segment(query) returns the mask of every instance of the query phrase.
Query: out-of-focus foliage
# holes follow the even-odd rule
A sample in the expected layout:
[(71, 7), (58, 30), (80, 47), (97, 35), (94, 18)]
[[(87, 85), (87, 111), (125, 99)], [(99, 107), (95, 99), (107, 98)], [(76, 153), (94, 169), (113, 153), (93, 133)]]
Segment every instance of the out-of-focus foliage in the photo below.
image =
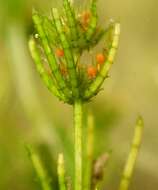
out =
[[(42, 0), (38, 1), (24, 0), (0, 0), (0, 7), (0, 107), (0, 189), (5, 190), (16, 190), (39, 189), (38, 181), (36, 178), (24, 147), (25, 143), (34, 143), (41, 154), (48, 171), (54, 177), (52, 183), (56, 186), (56, 167), (57, 153), (63, 151), (66, 156), (67, 169), (72, 176), (73, 145), (72, 108), (58, 102), (48, 91), (42, 83), (35, 69), (29, 54), (27, 44), (29, 36), (33, 30), (31, 15), (32, 7), (35, 7), (44, 13), (49, 14), (51, 6), (60, 6), (61, 1), (57, 1)], [(104, 87), (105, 88), (96, 99), (88, 105), (94, 114), (96, 126), (95, 155), (97, 156), (112, 149), (109, 165), (106, 171), (105, 182), (103, 185), (109, 189), (116, 189), (123, 165), (128, 152), (134, 128), (132, 127), (136, 117), (140, 112), (143, 116), (145, 121), (145, 133), (142, 147), (131, 189), (156, 189), (158, 185), (158, 173), (156, 169), (158, 165), (157, 159), (158, 155), (157, 147), (158, 119), (157, 115), (158, 111), (158, 56), (157, 52), (158, 46), (158, 27), (157, 23), (158, 15), (157, 9), (158, 3), (156, 0), (142, 0), (138, 1), (134, 0), (123, 1), (100, 0), (98, 4), (98, 13), (101, 18), (100, 23), (104, 25), (110, 18), (121, 22), (121, 29), (122, 27), (120, 46), (118, 51), (118, 55), (109, 77), (106, 81)], [(88, 1), (76, 0), (75, 4), (78, 9), (82, 5), (82, 9), (88, 5)]]

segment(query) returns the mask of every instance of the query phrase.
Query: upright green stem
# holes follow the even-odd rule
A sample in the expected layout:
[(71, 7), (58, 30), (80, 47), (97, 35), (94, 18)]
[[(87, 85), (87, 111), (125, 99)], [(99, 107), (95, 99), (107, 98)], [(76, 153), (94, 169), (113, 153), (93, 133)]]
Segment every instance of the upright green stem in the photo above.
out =
[(130, 152), (127, 160), (125, 166), (122, 177), (119, 188), (119, 190), (128, 190), (132, 176), (136, 162), (137, 158), (141, 143), (142, 139), (142, 135), (143, 129), (144, 126), (143, 121), (141, 117), (140, 116), (137, 120), (137, 121), (134, 134), (133, 141), (132, 143)]
[(30, 145), (27, 145), (26, 148), (28, 152), (30, 158), (32, 162), (34, 168), (36, 172), (40, 182), (43, 190), (51, 190), (50, 180), (49, 179), (46, 172), (44, 167), (43, 166), (41, 161), (38, 155)]
[(75, 190), (82, 190), (82, 109), (83, 105), (81, 100), (79, 99), (75, 101), (74, 106), (74, 119), (75, 135)]
[(94, 119), (92, 114), (90, 112), (88, 115), (87, 129), (86, 140), (86, 161), (84, 169), (83, 187), (84, 190), (90, 190), (91, 188), (91, 183), (92, 167), (93, 156), (94, 134)]
[(58, 169), (57, 167), (58, 174), (58, 178), (60, 190), (66, 190), (65, 179), (65, 171), (64, 162), (64, 158), (62, 153), (60, 153), (58, 157)]

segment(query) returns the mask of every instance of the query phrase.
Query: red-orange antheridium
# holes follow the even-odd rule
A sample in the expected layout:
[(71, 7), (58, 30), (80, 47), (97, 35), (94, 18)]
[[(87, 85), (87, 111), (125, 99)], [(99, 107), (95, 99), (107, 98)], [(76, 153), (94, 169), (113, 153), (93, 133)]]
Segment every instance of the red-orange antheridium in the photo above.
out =
[(91, 15), (90, 11), (84, 11), (81, 16), (81, 22), (84, 28), (87, 28), (90, 20)]
[(67, 70), (63, 65), (60, 69), (61, 72), (63, 76), (67, 76), (68, 72)]
[(95, 67), (93, 66), (89, 66), (87, 69), (87, 73), (89, 78), (95, 78), (97, 73), (97, 71)]
[(58, 48), (57, 50), (56, 48), (56, 53), (57, 57), (63, 57), (64, 55), (64, 51), (62, 49)]
[(101, 66), (105, 61), (105, 57), (102, 53), (98, 53), (96, 56), (96, 60), (98, 64), (99, 63)]

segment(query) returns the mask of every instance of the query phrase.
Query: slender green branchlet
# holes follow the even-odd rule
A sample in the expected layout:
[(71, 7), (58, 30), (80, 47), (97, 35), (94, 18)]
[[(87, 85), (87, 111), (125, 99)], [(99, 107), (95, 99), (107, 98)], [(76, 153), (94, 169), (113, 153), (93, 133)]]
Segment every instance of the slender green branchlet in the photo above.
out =
[(61, 152), (58, 156), (58, 166), (57, 170), (58, 174), (58, 179), (60, 190), (66, 190), (65, 177), (65, 169), (64, 162), (64, 158), (62, 153)]
[(134, 169), (136, 161), (140, 147), (142, 139), (142, 135), (143, 129), (144, 126), (143, 121), (141, 117), (140, 116), (137, 120), (137, 121), (134, 134), (133, 141), (132, 143), (130, 152), (126, 163), (125, 166), (122, 177), (119, 188), (119, 190), (128, 190), (128, 188), (130, 184), (131, 179)]
[(115, 25), (114, 23), (113, 30), (113, 38), (111, 43), (111, 47), (109, 51), (107, 59), (104, 64), (101, 70), (98, 74), (95, 80), (94, 81), (85, 92), (84, 97), (86, 99), (88, 99), (94, 96), (94, 94), (96, 94), (100, 88), (100, 87), (104, 81), (107, 76), (108, 73), (113, 63), (116, 52), (118, 46), (120, 31), (120, 25), (121, 24), (117, 23)]
[(43, 20), (43, 27), (47, 37), (47, 39), (49, 39), (51, 45), (51, 43), (55, 46), (57, 46), (60, 42), (58, 38), (58, 35), (55, 28), (55, 24), (52, 22), (51, 21), (51, 20), (46, 17), (44, 17)]
[(94, 34), (96, 30), (97, 24), (97, 19), (98, 21), (97, 16), (97, 5), (96, 7), (97, 0), (92, 0), (91, 7), (91, 15), (92, 13), (90, 21), (86, 35), (86, 39), (89, 41), (90, 41)]
[(94, 118), (92, 114), (90, 113), (88, 114), (87, 129), (87, 136), (86, 141), (87, 139), (86, 150), (86, 155), (85, 166), (86, 164), (84, 171), (84, 181), (83, 186), (84, 190), (90, 190), (91, 188), (91, 183), (92, 167), (93, 156), (94, 140)]
[(62, 94), (63, 93), (58, 90), (60, 89), (57, 89), (55, 84), (51, 77), (47, 74), (43, 66), (40, 55), (39, 54), (38, 48), (36, 46), (35, 40), (32, 38), (30, 38), (29, 45), (29, 49), (30, 47), (32, 57), (36, 65), (37, 71), (39, 72), (41, 77), (49, 90), (56, 96), (60, 99), (66, 102), (67, 101), (66, 97)]
[(69, 0), (63, 0), (63, 4), (67, 18), (68, 25), (70, 30), (70, 34), (72, 35), (72, 39), (73, 41), (77, 41), (78, 39), (78, 34), (77, 27), (75, 12), (72, 6), (71, 5)]
[(59, 67), (58, 65), (54, 54), (49, 43), (49, 40), (48, 40), (42, 25), (42, 20), (40, 16), (35, 12), (33, 15), (33, 20), (38, 32), (44, 49), (47, 59), (53, 74), (58, 84), (60, 89), (64, 92), (67, 97), (70, 97), (70, 93), (66, 86), (66, 84), (62, 77), (61, 73), (59, 71)]
[(53, 16), (57, 32), (59, 35), (60, 41), (61, 39), (61, 44), (63, 48), (65, 56), (66, 62), (67, 62), (67, 66), (70, 78), (70, 82), (72, 87), (72, 92), (73, 96), (78, 98), (78, 94), (77, 81), (76, 69), (74, 60), (72, 52), (70, 48), (70, 45), (67, 39), (65, 34), (64, 33), (61, 20), (60, 19), (57, 9), (53, 8), (52, 11)]
[(50, 181), (45, 170), (39, 157), (33, 148), (29, 145), (27, 145), (26, 148), (28, 152), (28, 154), (32, 162), (34, 168), (41, 184), (43, 190), (51, 190)]

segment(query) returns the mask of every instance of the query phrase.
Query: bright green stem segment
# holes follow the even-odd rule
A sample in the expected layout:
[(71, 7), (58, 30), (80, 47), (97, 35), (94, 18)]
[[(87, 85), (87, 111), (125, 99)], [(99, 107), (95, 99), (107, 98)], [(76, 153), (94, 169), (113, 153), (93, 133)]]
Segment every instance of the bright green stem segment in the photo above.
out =
[(59, 36), (62, 46), (64, 50), (64, 53), (67, 64), (67, 66), (70, 78), (70, 81), (72, 89), (72, 93), (74, 97), (78, 97), (78, 86), (77, 77), (74, 59), (71, 48), (70, 49), (70, 45), (64, 32), (63, 33), (63, 28), (62, 23), (59, 16), (58, 11), (57, 9), (53, 8), (52, 11), (53, 16), (57, 32)]
[(136, 161), (138, 154), (142, 139), (143, 126), (143, 121), (141, 117), (139, 117), (136, 124), (133, 140), (131, 147), (131, 149), (126, 163), (125, 166), (123, 173), (123, 175), (120, 183), (119, 190), (128, 190), (128, 189), (131, 179), (134, 169)]
[(66, 84), (60, 72), (59, 65), (58, 65), (54, 54), (52, 50), (51, 51), (51, 47), (48, 38), (47, 40), (46, 32), (44, 30), (43, 25), (43, 21), (41, 17), (36, 12), (34, 13), (33, 14), (33, 21), (39, 34), (43, 47), (45, 53), (49, 64), (53, 74), (56, 80), (58, 85), (59, 85), (61, 91), (63, 91), (65, 95), (69, 98), (71, 96)]
[(95, 95), (98, 91), (99, 91), (100, 87), (104, 81), (104, 80), (107, 76), (110, 69), (113, 63), (115, 56), (119, 41), (120, 29), (120, 24), (118, 23), (116, 23), (113, 28), (113, 30), (114, 32), (112, 41), (110, 50), (109, 51), (107, 59), (103, 65), (102, 69), (101, 70), (98, 74), (95, 80), (94, 81), (85, 92), (84, 97), (86, 99), (88, 99)]
[(68, 23), (70, 30), (71, 36), (72, 34), (72, 39), (75, 41), (79, 40), (78, 39), (78, 33), (76, 25), (77, 26), (75, 15), (75, 13), (72, 6), (71, 5), (69, 0), (63, 0), (63, 3), (67, 18)]
[(49, 180), (45, 170), (39, 157), (35, 152), (31, 146), (27, 145), (26, 147), (30, 158), (32, 162), (34, 168), (40, 181), (41, 185), (43, 190), (51, 190), (51, 188)]
[(29, 48), (33, 59), (36, 65), (36, 67), (40, 75), (48, 89), (56, 96), (60, 99), (66, 102), (67, 100), (65, 96), (57, 89), (54, 82), (50, 76), (49, 76), (45, 70), (43, 65), (42, 62), (40, 55), (40, 54), (37, 47), (36, 46), (35, 40), (32, 37), (29, 41)]
[(82, 114), (83, 110), (82, 109), (83, 105), (82, 101), (78, 99), (78, 100), (75, 101), (74, 106), (74, 119), (75, 135), (75, 166), (75, 190), (82, 190)]
[(58, 157), (58, 166), (57, 170), (58, 172), (58, 178), (60, 190), (66, 190), (65, 179), (65, 174), (64, 159), (63, 154), (60, 153)]
[(94, 118), (92, 114), (90, 112), (88, 115), (87, 127), (86, 144), (86, 161), (85, 165), (86, 165), (84, 170), (84, 174), (83, 189), (86, 190), (90, 190), (91, 188), (91, 183), (92, 167), (93, 156), (94, 140)]
[(92, 13), (90, 21), (86, 35), (87, 40), (90, 41), (93, 36), (94, 32), (95, 33), (97, 25), (97, 8), (96, 4), (97, 0), (92, 0), (91, 7), (91, 15)]
[(44, 17), (43, 20), (43, 27), (46, 33), (48, 40), (49, 38), (50, 43), (51, 43), (56, 46), (58, 45), (60, 41), (59, 42), (58, 35), (56, 32), (56, 28), (55, 30), (54, 22), (53, 24), (52, 21), (46, 17)]

